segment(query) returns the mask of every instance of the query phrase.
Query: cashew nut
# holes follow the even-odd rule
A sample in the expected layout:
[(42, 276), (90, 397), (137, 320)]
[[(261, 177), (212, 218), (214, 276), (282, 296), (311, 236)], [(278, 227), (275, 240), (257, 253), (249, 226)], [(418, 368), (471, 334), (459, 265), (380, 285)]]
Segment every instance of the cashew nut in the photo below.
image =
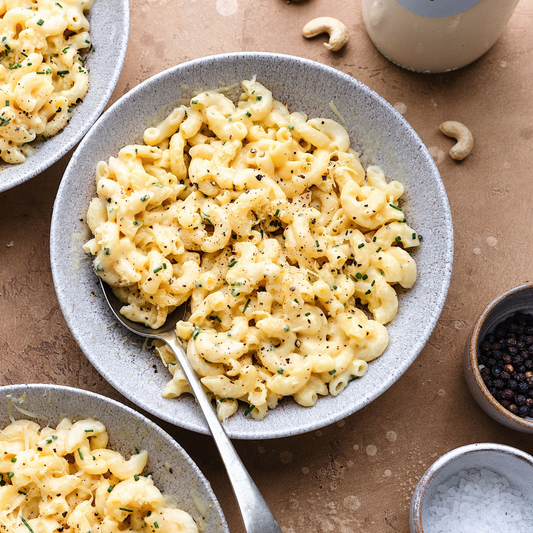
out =
[(304, 27), (302, 31), (304, 37), (309, 38), (314, 37), (322, 33), (327, 32), (330, 37), (328, 43), (324, 43), (324, 46), (330, 50), (337, 51), (341, 49), (348, 41), (348, 32), (346, 26), (340, 21), (331, 17), (319, 17), (308, 22)]
[(450, 149), (449, 154), (453, 160), (463, 160), (469, 155), (473, 147), (474, 142), (473, 137), (469, 129), (461, 123), (456, 121), (446, 121), (439, 126), (440, 131), (447, 136), (455, 138), (458, 142)]

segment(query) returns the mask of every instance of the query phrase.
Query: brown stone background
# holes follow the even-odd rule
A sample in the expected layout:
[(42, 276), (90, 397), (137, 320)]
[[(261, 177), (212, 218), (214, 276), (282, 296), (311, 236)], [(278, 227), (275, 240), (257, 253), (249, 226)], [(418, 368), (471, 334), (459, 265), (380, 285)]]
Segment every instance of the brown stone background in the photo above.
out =
[[(365, 32), (358, 0), (309, 0), (298, 3), (281, 0), (239, 0), (235, 14), (220, 16), (216, 0), (131, 0), (131, 33), (126, 61), (112, 102), (145, 79), (177, 63), (215, 53), (251, 50), (288, 53), (322, 62), (350, 74), (378, 92), (392, 104), (404, 103), (406, 117), (435, 157), (450, 199), (455, 229), (455, 262), (449, 296), (432, 338), (415, 363), (395, 385), (365, 409), (336, 424), (306, 435), (269, 441), (236, 441), (236, 448), (279, 521), (284, 533), (329, 532), (408, 533), (408, 503), (419, 477), (435, 459), (451, 449), (468, 443), (490, 441), (512, 445), (533, 454), (533, 437), (506, 430), (482, 412), (466, 388), (460, 360), (470, 328), (484, 305), (505, 290), (531, 279), (533, 230), (531, 216), (532, 194), (533, 108), (532, 104), (533, 62), (533, 0), (521, 0), (504, 34), (486, 55), (470, 66), (446, 75), (420, 75), (393, 66), (376, 51)], [(0, 195), (0, 384), (44, 382), (82, 387), (128, 403), (103, 380), (85, 358), (67, 328), (54, 293), (49, 260), (49, 228), (55, 194), (68, 160), (68, 155), (50, 169), (25, 184)], [(243, 532), (236, 505), (211, 438), (164, 425), (191, 455), (209, 479), (223, 507), (232, 533)], [(351, 38), (346, 48), (334, 55), (322, 46), (323, 36), (307, 42), (301, 35), (301, 28), (311, 17), (333, 15), (347, 24)], [(438, 132), (438, 124), (447, 119), (462, 121), (472, 129), (476, 143), (472, 155), (459, 164), (446, 155), (453, 142)]]

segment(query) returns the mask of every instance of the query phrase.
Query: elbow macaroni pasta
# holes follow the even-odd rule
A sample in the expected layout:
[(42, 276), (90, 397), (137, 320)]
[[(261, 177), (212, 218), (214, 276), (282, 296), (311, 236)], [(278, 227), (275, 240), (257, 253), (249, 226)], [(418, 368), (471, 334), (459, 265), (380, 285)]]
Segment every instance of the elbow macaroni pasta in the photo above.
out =
[[(238, 409), (238, 399), (250, 405), (244, 414), (260, 419), (285, 396), (292, 396), (301, 406), (314, 406), (319, 395), (339, 395), (350, 381), (366, 374), (368, 363), (382, 354), (389, 343), (385, 325), (395, 317), (399, 305), (393, 285), (411, 288), (416, 280), (416, 264), (405, 249), (418, 246), (421, 238), (409, 227), (398, 201), (404, 191), (400, 182), (386, 180), (383, 171), (375, 165), (364, 170), (344, 128), (332, 119), (309, 119), (301, 112), (291, 112), (254, 79), (242, 82), (243, 92), (237, 105), (218, 92), (208, 91), (193, 97), (190, 107), (180, 106), (159, 125), (144, 132), (145, 145), (123, 146), (118, 155), (96, 166), (97, 197), (91, 201), (87, 219), (94, 236), (83, 249), (96, 256), (93, 263), (96, 273), (111, 286), (124, 305), (121, 314), (154, 329), (163, 325), (169, 312), (187, 302), (191, 309), (187, 320), (177, 323), (177, 334), (186, 346), (187, 355), (206, 390), (216, 401), (219, 418), (224, 420)], [(173, 375), (162, 393), (166, 398), (192, 392), (174, 356), (158, 342), (155, 349)], [(373, 320), (359, 308), (366, 305)]]
[(84, 13), (92, 6), (93, 0), (0, 0), (0, 158), (7, 163), (16, 164), (24, 162), (33, 149), (28, 144), (37, 139), (44, 140), (59, 133), (67, 124), (70, 119), (73, 108), (86, 95), (90, 79), (79, 51), (90, 48), (89, 25)]
[(67, 530), (71, 533), (117, 533), (125, 531), (132, 533), (199, 533), (196, 524), (190, 515), (183, 511), (170, 507), (150, 476), (141, 475), (149, 456), (145, 450), (138, 452), (127, 460), (119, 453), (107, 448), (107, 431), (103, 424), (92, 419), (85, 419), (73, 423), (65, 417), (55, 429), (47, 427), (41, 429), (36, 423), (24, 420), (14, 422), (0, 432), (0, 526), (10, 532), (45, 533)]

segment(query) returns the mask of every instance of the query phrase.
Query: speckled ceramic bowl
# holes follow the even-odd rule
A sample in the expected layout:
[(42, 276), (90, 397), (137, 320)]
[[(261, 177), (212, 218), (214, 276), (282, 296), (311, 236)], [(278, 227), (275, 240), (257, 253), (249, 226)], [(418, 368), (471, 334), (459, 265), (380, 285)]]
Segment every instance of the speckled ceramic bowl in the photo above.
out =
[(62, 132), (44, 142), (36, 144), (37, 151), (20, 165), (0, 164), (0, 192), (10, 189), (38, 175), (62, 157), (77, 144), (95, 122), (109, 100), (117, 82), (122, 68), (127, 48), (129, 29), (129, 0), (95, 1), (88, 15), (91, 26), (90, 33), (94, 51), (88, 54), (86, 64), (89, 71), (90, 87), (82, 103), (75, 108), (69, 123)]
[(432, 533), (432, 530), (425, 527), (427, 519), (427, 508), (430, 503), (437, 493), (438, 487), (462, 470), (477, 469), (487, 469), (500, 476), (506, 477), (513, 489), (520, 491), (525, 498), (533, 501), (533, 457), (518, 449), (504, 445), (489, 443), (477, 443), (455, 449), (444, 455), (431, 465), (419, 481), (412, 497), (410, 508), (410, 533)]
[[(100, 421), (105, 425), (109, 435), (109, 447), (128, 457), (134, 452), (135, 448), (146, 449), (149, 455), (146, 471), (152, 472), (155, 485), (165, 494), (173, 496), (178, 507), (187, 512), (199, 523), (205, 523), (208, 533), (230, 533), (223, 514), (209, 483), (192, 460), (173, 438), (144, 416), (117, 402), (100, 395), (64, 386), (36, 384), (19, 385), (0, 387), (0, 430), (10, 424), (10, 414), (17, 420), (26, 419), (34, 421), (42, 427), (46, 426), (55, 427), (63, 417), (75, 420), (91, 417)], [(17, 408), (29, 412), (32, 416), (20, 412)]]
[(533, 313), (533, 283), (527, 283), (506, 292), (487, 305), (476, 321), (466, 345), (464, 357), (464, 368), (467, 384), (474, 398), (483, 410), (495, 420), (508, 427), (522, 432), (533, 433), (533, 419), (518, 417), (503, 407), (491, 394), (483, 381), (477, 361), (480, 345), (485, 335), (492, 332), (498, 324), (519, 311)]
[[(452, 268), (453, 236), (451, 217), (446, 193), (434, 162), (416, 133), (395, 109), (370, 89), (350, 76), (318, 63), (290, 56), (262, 53), (237, 53), (204, 58), (176, 66), (142, 83), (107, 110), (78, 148), (67, 169), (55, 202), (51, 231), (51, 261), (57, 295), (66, 320), (82, 350), (102, 375), (123, 394), (144, 409), (167, 421), (191, 430), (207, 433), (207, 427), (193, 398), (163, 399), (160, 393), (170, 376), (160, 361), (142, 346), (144, 340), (129, 333), (117, 325), (102, 295), (92, 267), (92, 259), (82, 251), (82, 244), (91, 237), (85, 221), (88, 204), (95, 193), (95, 168), (98, 160), (106, 160), (123, 146), (141, 138), (144, 129), (153, 125), (183, 99), (190, 99), (194, 90), (231, 86), (254, 76), (272, 90), (275, 98), (288, 104), (290, 110), (301, 110), (310, 116), (337, 119), (328, 103), (333, 102), (345, 120), (353, 147), (361, 153), (363, 164), (380, 163), (389, 177), (401, 181), (407, 190), (405, 207), (409, 222), (425, 241), (415, 253), (419, 276), (414, 288), (400, 294), (400, 312), (389, 327), (390, 345), (382, 356), (370, 364), (367, 375), (352, 382), (341, 395), (321, 398), (313, 408), (302, 408), (290, 398), (285, 399), (260, 422), (243, 416), (243, 407), (227, 421), (226, 429), (230, 437), (246, 439), (273, 438), (301, 433), (322, 427), (344, 418), (365, 406), (391, 386), (413, 362), (427, 341), (437, 321), (446, 297)], [(236, 99), (241, 91), (238, 87), (228, 94)]]

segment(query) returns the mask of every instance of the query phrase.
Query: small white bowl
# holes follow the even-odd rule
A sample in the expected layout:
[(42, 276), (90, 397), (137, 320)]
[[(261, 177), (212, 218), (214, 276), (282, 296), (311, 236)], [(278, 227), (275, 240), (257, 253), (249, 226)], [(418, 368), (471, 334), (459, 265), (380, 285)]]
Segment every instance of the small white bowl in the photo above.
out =
[(467, 384), (475, 400), (488, 415), (498, 422), (514, 430), (533, 434), (533, 420), (519, 417), (503, 407), (492, 395), (483, 381), (478, 365), (478, 359), (479, 347), (486, 334), (492, 332), (498, 324), (519, 311), (533, 313), (533, 283), (527, 283), (509, 290), (488, 304), (476, 320), (465, 348), (464, 361), (464, 371)]
[(110, 98), (121, 73), (127, 49), (129, 30), (129, 0), (105, 0), (95, 2), (87, 16), (90, 23), (90, 35), (94, 51), (87, 54), (86, 66), (89, 71), (89, 89), (82, 102), (74, 110), (69, 124), (57, 135), (35, 145), (38, 150), (23, 163), (16, 165), (0, 164), (0, 193), (23, 183), (41, 173), (69, 152), (83, 137), (101, 114)]
[[(177, 506), (191, 515), (198, 523), (205, 521), (207, 530), (211, 533), (230, 533), (223, 514), (209, 483), (197, 466), (178, 443), (158, 426), (142, 415), (120, 403), (97, 394), (65, 386), (38, 384), (25, 384), (0, 387), (0, 431), (11, 423), (10, 415), (17, 420), (22, 419), (31, 420), (42, 426), (56, 427), (60, 420), (65, 417), (75, 420), (91, 417), (100, 421), (106, 426), (109, 436), (109, 447), (129, 457), (136, 448), (148, 450), (147, 471), (152, 472), (155, 485), (166, 495), (173, 496)], [(197, 507), (209, 510), (202, 516)], [(30, 416), (19, 411), (17, 407), (34, 415)]]
[(462, 470), (475, 469), (487, 469), (507, 479), (512, 487), (522, 493), (523, 497), (533, 501), (533, 457), (526, 453), (513, 447), (491, 443), (478, 443), (457, 448), (444, 455), (432, 464), (419, 481), (411, 499), (409, 523), (410, 522), (410, 533), (433, 533), (423, 527), (427, 519), (427, 507), (435, 495), (439, 486)]

